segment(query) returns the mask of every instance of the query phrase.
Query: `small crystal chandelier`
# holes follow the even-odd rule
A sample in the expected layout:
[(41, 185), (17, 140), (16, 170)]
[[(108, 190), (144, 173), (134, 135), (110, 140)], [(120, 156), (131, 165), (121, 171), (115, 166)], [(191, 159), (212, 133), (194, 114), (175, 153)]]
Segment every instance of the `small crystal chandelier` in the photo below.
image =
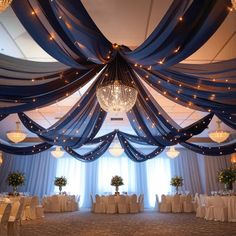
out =
[(6, 10), (10, 5), (12, 1), (13, 0), (0, 0), (0, 12), (2, 12)]
[(22, 142), (27, 136), (27, 134), (23, 132), (20, 128), (20, 123), (18, 120), (16, 123), (16, 130), (14, 131), (10, 131), (6, 133), (7, 138), (13, 142), (16, 143)]
[(3, 161), (3, 154), (0, 150), (0, 165), (2, 165)]
[(96, 91), (96, 95), (101, 108), (107, 112), (115, 113), (124, 112), (128, 112), (134, 105), (136, 101), (138, 93), (136, 89), (131, 86), (123, 84), (119, 80), (115, 80), (110, 82), (103, 85), (98, 86), (97, 90)]
[(169, 150), (167, 151), (166, 152), (168, 157), (170, 157), (172, 159), (176, 158), (179, 154), (179, 151), (176, 150), (174, 146), (170, 146)]
[(64, 154), (64, 150), (63, 152), (60, 146), (56, 146), (56, 148), (55, 149), (51, 151), (51, 153), (55, 158), (59, 158), (63, 156)]
[(114, 147), (109, 148), (109, 152), (112, 156), (117, 157), (121, 156), (124, 151), (124, 149), (117, 143), (116, 143), (112, 146)]
[(216, 120), (217, 125), (217, 129), (214, 131), (209, 132), (209, 136), (214, 142), (221, 143), (227, 140), (230, 134), (228, 131), (225, 131), (221, 129), (221, 122), (219, 119), (217, 122)]

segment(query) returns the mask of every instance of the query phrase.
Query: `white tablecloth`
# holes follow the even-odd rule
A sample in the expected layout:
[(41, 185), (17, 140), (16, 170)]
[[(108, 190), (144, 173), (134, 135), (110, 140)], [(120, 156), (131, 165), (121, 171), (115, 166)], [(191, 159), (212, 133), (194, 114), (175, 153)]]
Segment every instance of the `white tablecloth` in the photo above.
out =
[(54, 196), (49, 196), (43, 197), (42, 203), (44, 207), (44, 211), (47, 212), (60, 212), (77, 211), (78, 209), (78, 204), (76, 201), (75, 195), (52, 195)]
[[(227, 214), (228, 218), (227, 216), (229, 222), (236, 222), (236, 196), (220, 196), (220, 200), (221, 199), (222, 199), (224, 203), (224, 207), (228, 208), (227, 209)], [(208, 196), (205, 198), (209, 199), (212, 204), (213, 207), (215, 207), (216, 199), (219, 198), (219, 196)]]

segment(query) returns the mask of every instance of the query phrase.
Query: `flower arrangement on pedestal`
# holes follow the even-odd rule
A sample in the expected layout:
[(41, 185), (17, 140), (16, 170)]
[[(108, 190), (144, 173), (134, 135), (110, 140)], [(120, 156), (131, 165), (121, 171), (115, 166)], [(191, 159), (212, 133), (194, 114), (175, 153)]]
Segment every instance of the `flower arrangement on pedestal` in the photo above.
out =
[(8, 175), (7, 179), (9, 186), (12, 186), (13, 188), (13, 195), (19, 195), (18, 190), (18, 186), (20, 186), (24, 185), (25, 181), (25, 177), (24, 173), (17, 171), (15, 172), (13, 172)]
[(54, 184), (54, 185), (59, 187), (59, 192), (61, 195), (62, 187), (67, 185), (67, 181), (66, 177), (62, 176), (60, 177), (55, 177)]
[(172, 178), (171, 177), (171, 182), (170, 183), (172, 187), (173, 185), (176, 189), (176, 194), (178, 194), (178, 188), (181, 186), (183, 186), (183, 178), (180, 176), (176, 176)]
[(219, 182), (224, 184), (225, 186), (225, 190), (232, 190), (233, 186), (233, 184), (236, 180), (236, 169), (235, 169), (231, 167), (229, 168), (224, 169), (220, 171), (219, 170), (218, 176), (218, 180)]
[(115, 175), (117, 176), (113, 176), (111, 180), (111, 185), (114, 186), (115, 186), (115, 192), (116, 190), (115, 194), (118, 195), (119, 193), (119, 186), (124, 185), (122, 177)]

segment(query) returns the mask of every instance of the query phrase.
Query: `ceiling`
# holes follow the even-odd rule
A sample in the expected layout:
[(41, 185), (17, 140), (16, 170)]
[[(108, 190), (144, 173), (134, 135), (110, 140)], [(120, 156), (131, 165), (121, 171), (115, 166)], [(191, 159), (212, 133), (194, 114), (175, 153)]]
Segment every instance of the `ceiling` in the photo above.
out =
[[(171, 0), (95, 0), (81, 0), (88, 12), (104, 35), (113, 43), (126, 45), (133, 49), (142, 43), (154, 29), (165, 13), (172, 2)], [(42, 61), (54, 61), (54, 59), (40, 48), (29, 35), (14, 14), (10, 7), (6, 12), (0, 14), (0, 52), (14, 57), (23, 58), (27, 60)], [(228, 16), (222, 25), (207, 43), (195, 53), (184, 61), (188, 63), (209, 63), (217, 61), (225, 60), (236, 57), (236, 12), (232, 11)], [(28, 112), (27, 113), (30, 117), (38, 123), (46, 128), (56, 122), (58, 118), (62, 116), (77, 102), (88, 86), (87, 86), (61, 102), (56, 103), (50, 106)], [(196, 111), (177, 104), (167, 99), (153, 90), (149, 87), (157, 101), (174, 120), (183, 127), (188, 125), (203, 117), (206, 113)], [(103, 126), (99, 134), (103, 134), (115, 129), (119, 129), (126, 132), (133, 132), (129, 124), (126, 114), (112, 115), (108, 114), (107, 120)], [(16, 115), (12, 115), (0, 123), (0, 138), (6, 140), (5, 132), (14, 128), (14, 123), (17, 119)], [(111, 117), (122, 117), (124, 121), (110, 121)], [(210, 124), (209, 129), (214, 129), (215, 124), (214, 119)], [(202, 137), (207, 137), (208, 129), (199, 136)], [(236, 133), (228, 127), (223, 124), (222, 126), (226, 129)], [(35, 135), (29, 134), (30, 138)]]

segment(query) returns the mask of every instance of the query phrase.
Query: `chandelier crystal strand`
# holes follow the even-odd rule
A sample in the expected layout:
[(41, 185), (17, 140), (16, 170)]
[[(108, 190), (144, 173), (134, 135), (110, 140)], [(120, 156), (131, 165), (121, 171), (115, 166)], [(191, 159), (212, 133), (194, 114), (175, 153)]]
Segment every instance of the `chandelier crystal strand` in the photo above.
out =
[(114, 80), (116, 81), (112, 81), (108, 84), (99, 86), (96, 91), (96, 95), (99, 103), (103, 110), (107, 112), (115, 113), (124, 112), (128, 112), (134, 105), (136, 101), (138, 93), (136, 89), (130, 86), (123, 84), (118, 80)]
[(27, 136), (27, 134), (22, 131), (21, 131), (20, 127), (20, 123), (18, 120), (16, 123), (16, 130), (7, 132), (6, 135), (9, 140), (15, 143), (18, 143), (23, 141)]
[(10, 5), (12, 1), (13, 0), (0, 0), (0, 12), (2, 12), (6, 10)]
[(228, 131), (226, 131), (222, 130), (220, 125), (221, 123), (221, 121), (219, 120), (215, 122), (217, 123), (217, 129), (215, 131), (209, 132), (209, 136), (214, 142), (221, 143), (227, 140), (230, 134)]

